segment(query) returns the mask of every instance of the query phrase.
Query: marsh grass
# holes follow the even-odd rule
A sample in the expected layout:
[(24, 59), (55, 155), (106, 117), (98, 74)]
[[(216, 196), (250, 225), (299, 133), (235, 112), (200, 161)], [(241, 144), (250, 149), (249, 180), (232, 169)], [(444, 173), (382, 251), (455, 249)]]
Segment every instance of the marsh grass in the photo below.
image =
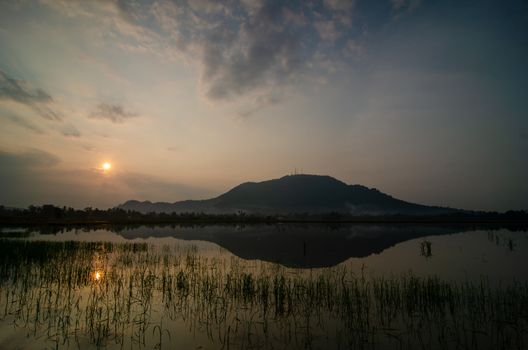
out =
[(195, 339), (195, 343), (206, 348), (238, 349), (265, 348), (452, 349), (524, 349), (527, 345), (528, 307), (528, 283), (520, 282), (505, 286), (493, 286), (487, 281), (458, 283), (443, 281), (435, 277), (419, 278), (410, 274), (388, 277), (371, 277), (362, 272), (356, 275), (342, 266), (315, 270), (288, 269), (276, 264), (245, 261), (235, 257), (208, 257), (200, 254), (195, 248), (157, 247), (136, 243), (36, 242), (0, 239), (0, 322), (2, 326), (25, 330), (25, 336), (45, 342), (48, 346), (58, 348), (82, 348), (88, 345), (98, 348), (175, 348), (184, 337)]

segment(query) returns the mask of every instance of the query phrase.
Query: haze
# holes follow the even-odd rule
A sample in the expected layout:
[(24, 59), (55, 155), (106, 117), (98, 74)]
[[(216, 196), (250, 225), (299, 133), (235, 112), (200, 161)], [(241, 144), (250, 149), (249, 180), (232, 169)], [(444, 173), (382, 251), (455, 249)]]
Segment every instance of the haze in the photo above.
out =
[[(240, 183), (277, 178), (294, 171), (330, 175), (348, 183), (374, 187), (401, 199), (424, 204), (488, 210), (528, 209), (528, 15), (527, 1), (326, 0), (322, 1), (158, 1), (7, 1), (0, 4), (0, 204), (14, 206), (49, 203), (79, 207), (110, 207), (129, 199), (164, 201), (207, 198), (219, 194)], [(101, 171), (104, 162), (111, 164), (111, 169)]]

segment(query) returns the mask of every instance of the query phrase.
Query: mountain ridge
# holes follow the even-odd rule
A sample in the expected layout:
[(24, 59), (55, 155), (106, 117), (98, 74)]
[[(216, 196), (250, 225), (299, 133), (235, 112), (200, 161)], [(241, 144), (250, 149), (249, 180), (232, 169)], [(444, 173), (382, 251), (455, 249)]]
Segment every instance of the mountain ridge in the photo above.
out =
[(201, 200), (188, 200), (173, 202), (158, 202), (131, 200), (119, 205), (118, 208), (146, 213), (151, 212), (179, 213), (190, 212), (201, 212), (211, 214), (226, 214), (242, 212), (254, 214), (266, 214), (321, 213), (336, 212), (349, 214), (368, 215), (406, 214), (413, 215), (435, 215), (456, 212), (461, 210), (446, 207), (430, 206), (413, 203), (395, 198), (376, 189), (357, 184), (349, 185), (328, 175), (320, 175), (296, 174), (259, 182), (245, 182), (236, 186), (214, 198)]

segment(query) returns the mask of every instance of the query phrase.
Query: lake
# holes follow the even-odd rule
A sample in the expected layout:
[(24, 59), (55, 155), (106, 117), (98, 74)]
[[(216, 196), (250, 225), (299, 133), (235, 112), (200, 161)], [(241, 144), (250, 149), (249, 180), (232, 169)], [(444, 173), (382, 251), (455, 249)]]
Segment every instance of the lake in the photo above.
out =
[(0, 272), (0, 348), (44, 349), (50, 348), (265, 349), (341, 349), (354, 348), (377, 349), (524, 349), (528, 344), (528, 235), (527, 231), (453, 225), (284, 225), (213, 226), (132, 226), (106, 225), (78, 227), (1, 227), (0, 232), (1, 255)]

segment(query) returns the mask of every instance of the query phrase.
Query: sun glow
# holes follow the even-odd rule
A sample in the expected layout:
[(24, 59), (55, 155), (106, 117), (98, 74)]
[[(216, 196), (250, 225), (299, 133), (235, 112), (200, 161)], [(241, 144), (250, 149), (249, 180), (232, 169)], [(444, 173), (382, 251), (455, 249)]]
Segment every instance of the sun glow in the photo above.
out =
[(107, 162), (106, 162), (102, 164), (102, 169), (105, 171), (109, 171), (112, 167), (111, 163)]

